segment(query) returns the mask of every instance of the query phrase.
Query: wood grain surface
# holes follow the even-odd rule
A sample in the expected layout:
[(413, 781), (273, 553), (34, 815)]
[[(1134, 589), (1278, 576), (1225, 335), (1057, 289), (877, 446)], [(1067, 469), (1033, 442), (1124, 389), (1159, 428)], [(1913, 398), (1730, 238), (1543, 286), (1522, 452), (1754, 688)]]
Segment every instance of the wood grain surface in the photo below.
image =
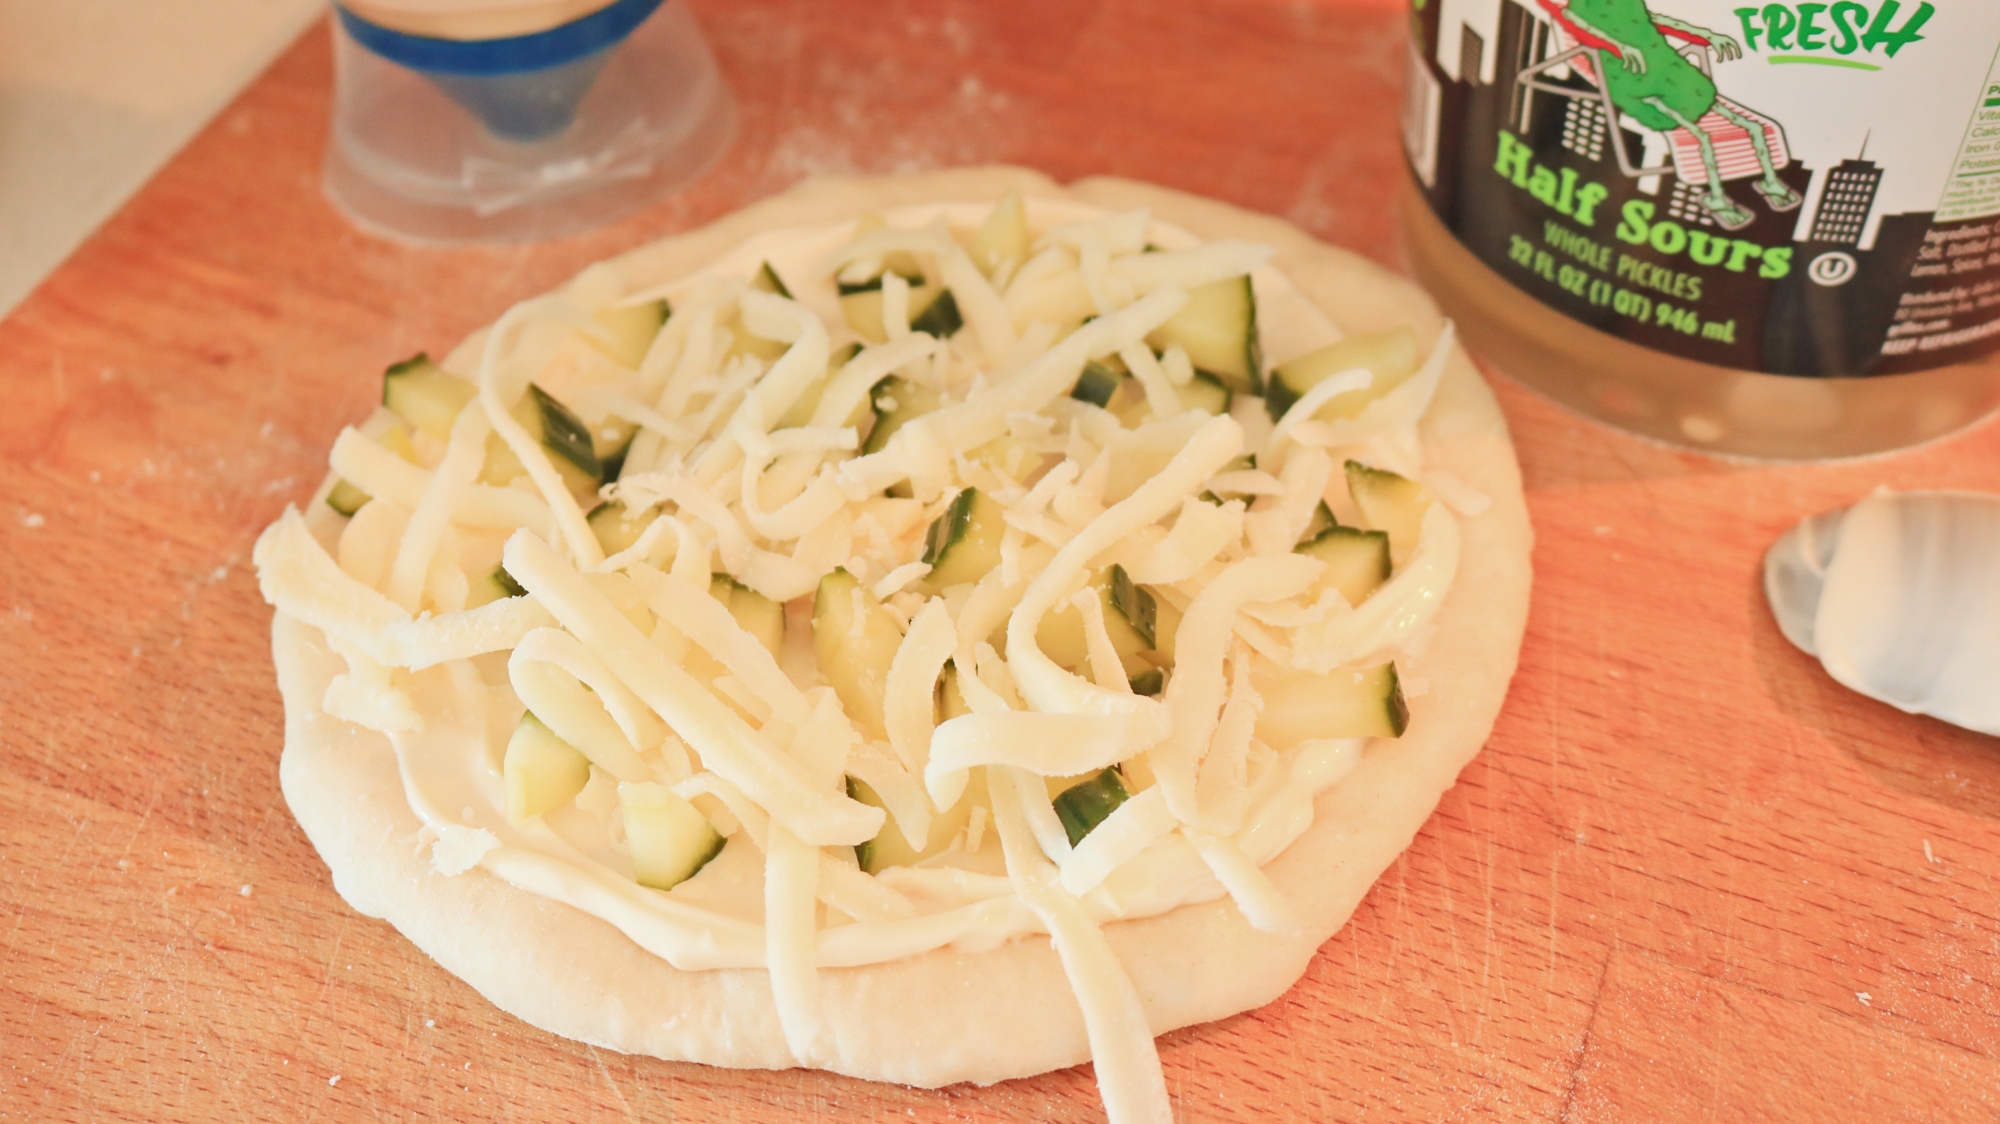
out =
[[(605, 231), (539, 247), (437, 251), (398, 247), (346, 228), (317, 192), (331, 69), (325, 28), (314, 29), (0, 329), (0, 1119), (44, 1121), (1093, 1120), (1099, 1113), (1088, 1067), (982, 1090), (915, 1091), (804, 1072), (742, 1073), (636, 1059), (549, 1037), (497, 1012), (383, 925), (348, 910), (278, 796), (281, 714), (249, 552), (258, 529), (313, 488), (334, 433), (367, 412), (385, 362), (438, 347), (610, 251), (706, 221), (808, 174), (1011, 160), (1067, 178), (1101, 171), (1146, 178), (1282, 215), (1324, 238), (1390, 262), (1403, 9), (1363, 3), (694, 0), (744, 110), (738, 145), (698, 187)], [(1757, 590), (1760, 553), (1789, 523), (1882, 486), (2000, 488), (2000, 427), (1879, 460), (1823, 466), (1741, 466), (1656, 448), (1585, 423), (1502, 381), (1538, 527), (1536, 599), (1518, 680), (1491, 744), (1297, 987), (1270, 1007), (1162, 1040), (1168, 1082), (1183, 1120), (2000, 1120), (2000, 744), (1850, 696), (1777, 635)]]

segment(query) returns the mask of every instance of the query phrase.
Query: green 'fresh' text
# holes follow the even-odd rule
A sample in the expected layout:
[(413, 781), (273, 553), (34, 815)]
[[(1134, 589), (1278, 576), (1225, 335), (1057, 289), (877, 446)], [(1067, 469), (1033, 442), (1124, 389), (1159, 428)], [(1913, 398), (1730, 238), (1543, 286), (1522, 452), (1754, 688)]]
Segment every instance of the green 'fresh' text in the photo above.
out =
[(1918, 33), (1936, 11), (1930, 2), (1919, 3), (1899, 25), (1897, 21), (1903, 10), (1899, 0), (1885, 0), (1872, 13), (1869, 5), (1851, 0), (1832, 3), (1775, 3), (1734, 9), (1740, 20), (1747, 49), (1758, 53), (1829, 50), (1840, 56), (1879, 51), (1893, 59), (1902, 48), (1924, 38)]

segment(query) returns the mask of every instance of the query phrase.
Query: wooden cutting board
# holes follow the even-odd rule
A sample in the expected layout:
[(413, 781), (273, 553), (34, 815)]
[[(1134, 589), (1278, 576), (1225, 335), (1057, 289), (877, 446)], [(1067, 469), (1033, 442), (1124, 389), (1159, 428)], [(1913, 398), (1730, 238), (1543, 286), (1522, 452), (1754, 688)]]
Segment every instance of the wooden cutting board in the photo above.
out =
[[(346, 908), (279, 798), (281, 714), (249, 552), (258, 529), (313, 488), (338, 427), (366, 414), (385, 362), (437, 348), (610, 251), (706, 221), (810, 174), (1009, 160), (1069, 178), (1100, 171), (1145, 178), (1282, 215), (1326, 239), (1390, 262), (1403, 14), (1397, 3), (833, 2), (695, 0), (744, 110), (738, 145), (699, 187), (603, 232), (544, 246), (443, 251), (401, 248), (348, 229), (317, 193), (331, 65), (325, 28), (313, 30), (0, 329), (0, 1044), (0, 1120), (283, 1120), (1092, 1120), (1099, 1112), (1088, 1067), (982, 1090), (915, 1091), (804, 1072), (740, 1073), (630, 1058), (545, 1035), (497, 1012), (389, 929)], [(1793, 467), (1733, 465), (1660, 449), (1581, 421), (1502, 381), (1538, 529), (1536, 598), (1519, 676), (1491, 744), (1299, 985), (1270, 1007), (1162, 1040), (1168, 1082), (1184, 1120), (1987, 1120), (2000, 1109), (2000, 744), (1847, 695), (1776, 633), (1757, 590), (1760, 553), (1792, 521), (1887, 486), (2000, 488), (2000, 427), (1866, 463)]]

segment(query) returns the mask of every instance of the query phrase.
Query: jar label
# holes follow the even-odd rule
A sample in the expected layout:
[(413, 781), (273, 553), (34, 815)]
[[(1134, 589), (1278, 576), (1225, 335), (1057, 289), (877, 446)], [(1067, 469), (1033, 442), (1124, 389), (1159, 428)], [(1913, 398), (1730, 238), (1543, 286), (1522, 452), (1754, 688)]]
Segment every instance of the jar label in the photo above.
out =
[(1432, 210), (1469, 250), (1523, 291), (1580, 322), (1644, 346), (1713, 365), (1783, 374), (1844, 377), (1907, 372), (1967, 361), (2000, 346), (2000, 2), (1984, 0), (1845, 0), (1747, 5), (1737, 0), (1415, 0), (1404, 122), (1406, 154)]

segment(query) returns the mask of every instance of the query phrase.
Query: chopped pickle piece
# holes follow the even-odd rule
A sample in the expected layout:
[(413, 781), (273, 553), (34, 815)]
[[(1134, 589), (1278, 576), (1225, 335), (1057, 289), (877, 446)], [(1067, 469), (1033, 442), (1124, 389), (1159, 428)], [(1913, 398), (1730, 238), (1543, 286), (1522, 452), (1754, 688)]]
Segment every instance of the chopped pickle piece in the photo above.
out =
[(991, 279), (1003, 268), (1015, 268), (1026, 261), (1031, 243), (1023, 199), (1018, 191), (1009, 191), (996, 202), (967, 248), (974, 263)]
[(1307, 527), (1301, 536), (1300, 543), (1302, 545), (1316, 538), (1329, 528), (1339, 525), (1329, 506), (1323, 500), (1316, 507)]
[(1130, 796), (1117, 768), (1107, 768), (1085, 781), (1066, 789), (1054, 798), (1053, 804), (1071, 845), (1075, 846)]
[(1255, 725), (1256, 736), (1274, 749), (1285, 751), (1308, 739), (1400, 737), (1407, 727), (1409, 712), (1393, 662), (1362, 670), (1337, 670), (1326, 675), (1286, 673), (1253, 679), (1264, 705)]
[(940, 677), (938, 692), (937, 710), (940, 723), (972, 712), (958, 685), (956, 664), (947, 664)]
[(877, 598), (844, 568), (837, 568), (821, 579), (815, 597), (813, 616), (814, 642), (819, 666), (849, 716), (861, 725), (866, 736), (886, 738), (883, 703), (888, 670), (903, 636), (896, 619)]
[(506, 747), (502, 770), (508, 821), (517, 825), (570, 802), (591, 778), (588, 758), (553, 732), (530, 712), (522, 716)]
[(1125, 376), (1096, 360), (1092, 360), (1086, 363), (1082, 373), (1070, 394), (1071, 398), (1104, 408), (1109, 408), (1111, 402)]
[(967, 488), (959, 494), (931, 526), (926, 535), (922, 561), (932, 567), (925, 579), (926, 587), (933, 590), (979, 580), (999, 564), (1001, 539), (1005, 529), (1004, 512), (997, 503), (976, 489)]
[(1186, 409), (1199, 410), (1218, 416), (1228, 414), (1233, 401), (1233, 392), (1222, 380), (1213, 375), (1199, 372), (1188, 383), (1179, 388), (1179, 394)]
[(497, 566), (490, 575), (501, 587), (509, 597), (527, 596), (527, 590), (502, 566)]
[[(1150, 592), (1132, 582), (1119, 565), (1100, 572), (1090, 584), (1101, 600), (1105, 629), (1129, 677), (1141, 676), (1154, 665), (1146, 656), (1155, 647), (1159, 604)], [(1037, 644), (1050, 659), (1062, 667), (1081, 672), (1088, 666), (1088, 644), (1080, 611), (1066, 600), (1044, 616), (1037, 631)]]
[(1281, 419), (1301, 397), (1330, 377), (1354, 369), (1368, 369), (1374, 377), (1367, 388), (1336, 394), (1315, 412), (1316, 419), (1329, 420), (1357, 417), (1366, 406), (1403, 383), (1420, 368), (1415, 332), (1405, 326), (1391, 331), (1350, 336), (1274, 368), (1267, 386), (1266, 408), (1273, 421)]
[(660, 299), (640, 303), (602, 308), (592, 314), (592, 320), (600, 333), (586, 333), (584, 337), (593, 348), (619, 364), (635, 370), (640, 367), (653, 342), (670, 317), (671, 311), (668, 301)]
[[(882, 828), (874, 838), (855, 846), (856, 859), (862, 870), (872, 874), (893, 866), (915, 866), (927, 859), (946, 852), (959, 843), (975, 807), (988, 808), (983, 768), (971, 771), (966, 790), (954, 807), (932, 817), (929, 838), (925, 846), (914, 846), (904, 835), (892, 816), (885, 816)], [(849, 776), (846, 781), (848, 795), (858, 802), (887, 810), (886, 805), (872, 788), (857, 778)]]
[(942, 404), (942, 397), (935, 389), (898, 376), (889, 376), (877, 383), (868, 396), (874, 412), (874, 422), (861, 451), (865, 454), (882, 451), (898, 429), (914, 418), (933, 412)]
[(587, 521), (607, 558), (635, 545), (645, 530), (657, 516), (649, 511), (635, 518), (621, 501), (607, 501), (588, 512)]
[(1257, 324), (1254, 288), (1248, 274), (1199, 286), (1190, 291), (1188, 303), (1146, 338), (1155, 351), (1165, 352), (1169, 347), (1179, 345), (1197, 370), (1210, 374), (1232, 391), (1256, 395), (1261, 389), (1261, 348)]
[(337, 479), (334, 486), (326, 497), (326, 503), (341, 515), (352, 516), (372, 498), (368, 494), (345, 479)]
[(759, 272), (752, 278), (751, 288), (792, 300), (792, 293), (768, 260), (761, 264)]
[[(857, 356), (861, 349), (860, 343), (850, 343), (844, 347), (834, 350), (829, 359), (826, 375), (813, 383), (790, 406), (774, 428), (790, 428), (808, 425), (822, 398), (829, 382), (843, 367)], [(873, 410), (865, 399), (858, 403), (843, 424), (859, 430)]]
[(694, 875), (721, 850), (725, 842), (699, 810), (664, 784), (653, 782), (629, 782), (618, 785), (620, 809), (637, 882), (653, 889), (668, 890)]
[(544, 446), (589, 476), (601, 479), (602, 463), (596, 452), (595, 441), (587, 425), (570, 409), (540, 387), (531, 383), (528, 388), (530, 398), (537, 408), (541, 421), (541, 441)]
[(475, 383), (442, 370), (423, 352), (386, 368), (383, 377), (382, 404), (411, 426), (441, 441), (447, 440), (454, 422), (464, 406), (478, 395)]
[(724, 574), (712, 575), (710, 593), (728, 609), (738, 625), (751, 634), (775, 659), (781, 654), (785, 632), (785, 611), (782, 603), (776, 602)]
[(1369, 527), (1388, 533), (1393, 565), (1401, 567), (1415, 550), (1424, 517), (1431, 503), (1430, 493), (1423, 485), (1395, 473), (1370, 467), (1353, 460), (1346, 462), (1345, 471), (1350, 493)]
[(521, 596), (525, 594), (506, 572), (502, 566), (490, 571), (469, 583), (465, 608), (474, 608), (513, 596)]
[[(607, 435), (600, 439), (576, 413), (539, 386), (530, 383), (529, 392), (510, 412), (516, 421), (551, 454), (550, 462), (578, 502), (591, 506), (601, 484), (617, 479), (636, 428), (624, 423), (606, 426)], [(526, 471), (516, 453), (498, 433), (490, 434), (479, 482), (503, 487)]]
[(1327, 564), (1319, 580), (1321, 586), (1337, 589), (1349, 605), (1358, 605), (1388, 580), (1392, 571), (1389, 534), (1378, 530), (1365, 530), (1334, 525), (1296, 547), (1296, 552), (1316, 558)]
[[(949, 289), (930, 284), (912, 284), (908, 296), (909, 325), (912, 331), (926, 333), (942, 339), (950, 337), (963, 327), (963, 320), (955, 298)], [(844, 318), (849, 327), (870, 343), (879, 344), (887, 341), (884, 313), (884, 298), (878, 281), (875, 287), (843, 293), (839, 298)]]
[(1108, 604), (1149, 649), (1155, 646), (1156, 601), (1150, 592), (1134, 583), (1122, 566), (1114, 564), (1110, 570), (1108, 586)]

